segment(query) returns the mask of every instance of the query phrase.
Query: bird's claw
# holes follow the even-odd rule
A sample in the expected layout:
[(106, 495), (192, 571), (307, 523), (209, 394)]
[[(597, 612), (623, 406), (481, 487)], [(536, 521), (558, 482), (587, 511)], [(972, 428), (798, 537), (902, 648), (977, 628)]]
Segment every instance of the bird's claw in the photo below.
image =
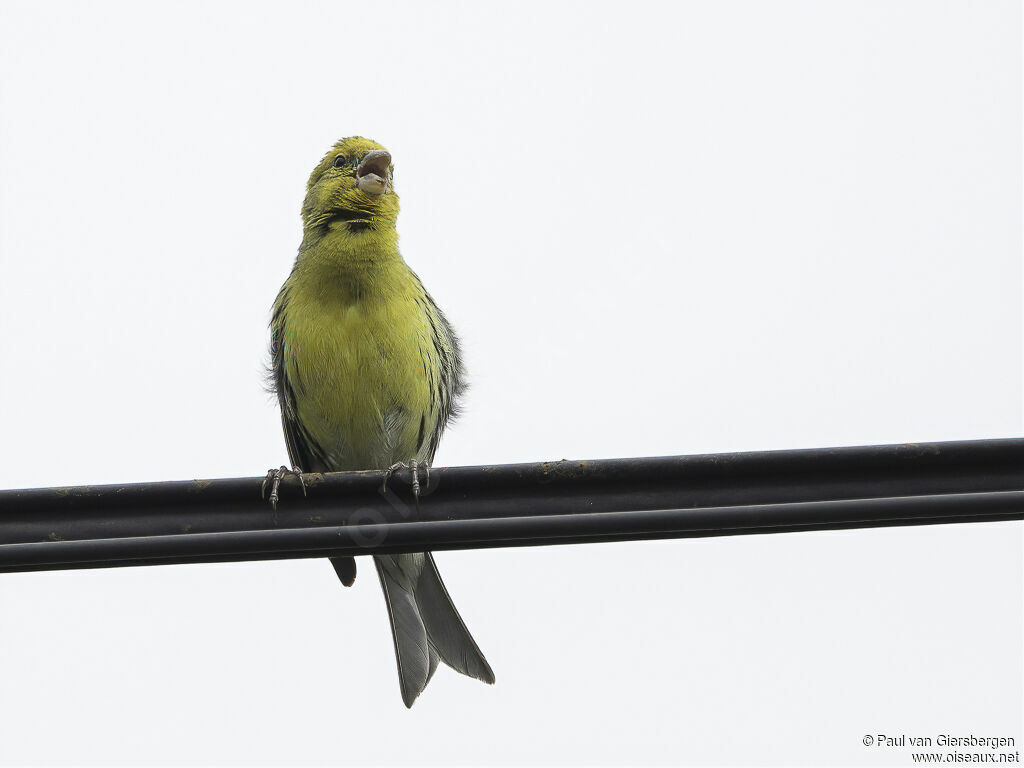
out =
[(412, 476), (411, 489), (418, 507), (419, 502), (421, 487), (419, 479), (419, 470), (423, 470), (427, 485), (429, 488), (430, 478), (430, 468), (428, 462), (421, 462), (414, 459), (407, 462), (397, 462), (385, 470), (385, 475), (382, 483), (381, 492), (386, 494), (387, 488), (387, 484), (397, 469), (407, 469), (411, 471)]
[(297, 477), (302, 488), (305, 497), (307, 494), (307, 489), (306, 480), (301, 469), (297, 468), (290, 469), (284, 465), (279, 468), (269, 470), (261, 485), (261, 498), (267, 498), (266, 491), (269, 483), (270, 489), (269, 501), (276, 515), (279, 498), (279, 489), (281, 481), (287, 476), (291, 475)]

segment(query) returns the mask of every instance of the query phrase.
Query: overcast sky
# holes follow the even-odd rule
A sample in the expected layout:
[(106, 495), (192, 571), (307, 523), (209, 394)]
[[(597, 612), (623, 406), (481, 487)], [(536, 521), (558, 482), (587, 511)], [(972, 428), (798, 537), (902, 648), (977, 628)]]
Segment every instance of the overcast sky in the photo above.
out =
[[(382, 142), (394, 155), (402, 252), (463, 336), (471, 385), (463, 417), (442, 442), (436, 464), (455, 465), (1021, 436), (1022, 430), (1021, 228), (1021, 10), (1016, 2), (365, 3), (1, 3), (0, 15), (0, 488), (258, 475), (286, 460), (276, 407), (262, 388), (270, 305), (301, 240), (299, 209), (307, 175), (336, 138), (359, 133)], [(1022, 735), (1022, 526), (1008, 523), (450, 553), (437, 556), (450, 591), (498, 677), (493, 689), (443, 668), (410, 712), (401, 703), (384, 603), (368, 562), (352, 590), (343, 590), (324, 560), (20, 574), (0, 576), (0, 763), (99, 764), (442, 764), (462, 763), (909, 764), (908, 750), (863, 747), (864, 733)]]

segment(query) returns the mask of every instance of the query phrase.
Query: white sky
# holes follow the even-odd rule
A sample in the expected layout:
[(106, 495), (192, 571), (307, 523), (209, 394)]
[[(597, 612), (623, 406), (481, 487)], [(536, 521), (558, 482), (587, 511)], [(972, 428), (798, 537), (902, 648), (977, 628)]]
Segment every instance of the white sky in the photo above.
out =
[[(337, 137), (360, 133), (386, 144), (395, 157), (403, 253), (464, 337), (472, 385), (463, 419), (444, 440), (436, 463), (450, 465), (1018, 436), (1022, 433), (1021, 230), (1021, 12), (1018, 2), (473, 3), (0, 3), (0, 488), (257, 475), (286, 458), (276, 410), (261, 388), (269, 307), (300, 242), (299, 207), (307, 174)], [(0, 762), (106, 764), (466, 764), (470, 763), (909, 764), (909, 750), (863, 747), (864, 733), (1022, 735), (1022, 536), (1018, 523), (439, 554), (452, 596), (497, 673), (493, 689), (442, 668), (411, 712), (401, 705), (383, 599), (367, 562), (354, 589), (342, 591), (326, 561), (311, 561), (4, 575), (0, 589)]]

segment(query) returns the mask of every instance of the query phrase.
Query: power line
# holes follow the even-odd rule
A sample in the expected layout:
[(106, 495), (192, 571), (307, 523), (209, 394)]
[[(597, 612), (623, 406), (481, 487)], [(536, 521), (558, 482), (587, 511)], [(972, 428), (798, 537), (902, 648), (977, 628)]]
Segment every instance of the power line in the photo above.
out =
[(295, 479), (285, 479), (277, 514), (260, 496), (263, 477), (0, 491), (0, 572), (328, 556), (335, 555), (693, 537), (1024, 519), (1024, 439), (993, 440), (668, 457), (432, 469), (418, 507), (411, 496), (408, 471), (399, 470), (382, 493), (383, 471), (307, 475), (307, 495)]

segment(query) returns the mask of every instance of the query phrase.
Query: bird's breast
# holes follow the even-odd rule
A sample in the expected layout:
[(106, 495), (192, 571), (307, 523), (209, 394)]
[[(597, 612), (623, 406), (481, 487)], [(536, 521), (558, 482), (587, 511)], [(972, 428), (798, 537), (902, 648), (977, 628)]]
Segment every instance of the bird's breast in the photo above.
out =
[(434, 422), (430, 385), (433, 347), (430, 321), (415, 298), (396, 292), (391, 295), (355, 295), (345, 290), (330, 291), (321, 285), (312, 290), (296, 289), (290, 298), (284, 326), (284, 369), (295, 393), (297, 418), (332, 460), (332, 469), (373, 469), (416, 457), (425, 432)]

